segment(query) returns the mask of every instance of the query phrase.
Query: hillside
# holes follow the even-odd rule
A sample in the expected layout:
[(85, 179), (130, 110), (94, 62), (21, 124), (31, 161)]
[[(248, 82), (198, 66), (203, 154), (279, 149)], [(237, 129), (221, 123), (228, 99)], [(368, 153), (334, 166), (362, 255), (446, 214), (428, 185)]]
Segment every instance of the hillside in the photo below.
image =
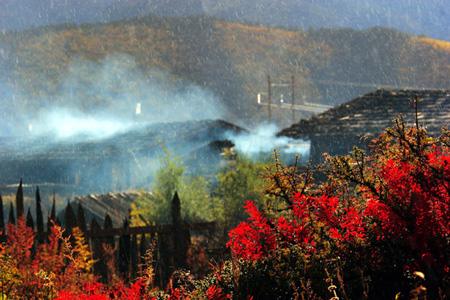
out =
[[(19, 32), (7, 31), (0, 33), (0, 87), (2, 91), (3, 128), (18, 129), (17, 115), (24, 120), (33, 119), (51, 106), (67, 107), (82, 112), (101, 112), (109, 116), (132, 117), (136, 103), (140, 102), (148, 118), (178, 118), (187, 119), (219, 117), (243, 126), (244, 120), (251, 124), (267, 118), (267, 111), (256, 103), (256, 94), (267, 91), (267, 74), (271, 75), (274, 83), (290, 81), (291, 74), (295, 74), (296, 100), (335, 105), (377, 88), (450, 88), (450, 43), (426, 38), (420, 38), (386, 28), (377, 27), (364, 30), (345, 29), (297, 30), (274, 29), (258, 25), (245, 25), (207, 17), (161, 18), (154, 15), (104, 24), (66, 25), (42, 27)], [(272, 109), (273, 118), (283, 126), (290, 122), (290, 111)], [(282, 96), (290, 100), (290, 87), (272, 89), (274, 101), (279, 101)], [(209, 115), (199, 115), (208, 106)], [(179, 109), (172, 111), (174, 102)], [(297, 118), (309, 116), (298, 113)]]
[(447, 0), (429, 0), (425, 1), (417, 0), (402, 1), (380, 0), (270, 0), (118, 0), (78, 0), (66, 1), (44, 0), (1, 0), (0, 5), (0, 29), (25, 29), (53, 24), (70, 23), (78, 24), (87, 23), (104, 23), (116, 20), (154, 14), (160, 16), (173, 16), (180, 17), (192, 15), (204, 15), (220, 17), (230, 21), (243, 22), (247, 21), (260, 23), (264, 25), (292, 27), (296, 27), (304, 30), (308, 28), (344, 28), (365, 29), (376, 26), (389, 27), (415, 35), (424, 34), (436, 39), (450, 40), (448, 28), (450, 27), (449, 6)]
[(448, 0), (434, 0), (420, 1), (416, 0), (402, 1), (380, 0), (375, 1), (367, 0), (259, 0), (252, 1), (238, 0), (233, 1), (227, 0), (220, 1), (202, 1), (210, 4), (204, 5), (206, 13), (212, 14), (233, 21), (248, 20), (266, 25), (292, 27), (296, 27), (304, 30), (310, 27), (315, 29), (326, 28), (342, 28), (365, 29), (376, 26), (389, 27), (415, 35), (426, 34), (434, 38), (443, 39), (450, 41), (450, 36), (448, 30), (450, 26), (449, 10)]

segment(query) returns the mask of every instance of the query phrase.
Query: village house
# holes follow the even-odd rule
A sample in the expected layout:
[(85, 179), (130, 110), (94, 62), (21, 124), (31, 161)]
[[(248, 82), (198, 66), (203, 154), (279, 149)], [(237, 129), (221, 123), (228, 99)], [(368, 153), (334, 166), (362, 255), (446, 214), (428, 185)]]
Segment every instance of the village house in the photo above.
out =
[(41, 193), (45, 195), (55, 193), (65, 197), (93, 194), (104, 194), (114, 191), (120, 191), (132, 189), (139, 189), (151, 183), (153, 173), (159, 168), (160, 156), (164, 154), (163, 149), (170, 150), (172, 158), (178, 157), (182, 160), (186, 173), (202, 174), (206, 172), (214, 172), (219, 166), (221, 158), (220, 154), (225, 146), (229, 147), (234, 145), (226, 138), (229, 132), (237, 133), (244, 132), (242, 128), (221, 120), (203, 120), (196, 121), (165, 123), (155, 123), (137, 127), (126, 132), (102, 139), (85, 139), (78, 137), (67, 140), (55, 140), (45, 136), (32, 139), (3, 139), (0, 149), (0, 193), (13, 193), (17, 187), (17, 183), (22, 177), (25, 189), (33, 189), (37, 184), (41, 189)]
[(390, 90), (380, 89), (342, 104), (310, 118), (301, 121), (279, 132), (277, 136), (285, 136), (297, 139), (309, 140), (311, 145), (310, 152), (313, 164), (323, 162), (323, 152), (332, 155), (347, 155), (355, 145), (366, 149), (371, 140), (378, 137), (387, 128), (393, 126), (393, 120), (403, 115), (406, 126), (415, 126), (415, 112), (414, 105), (411, 100), (417, 96), (420, 100), (418, 104), (418, 118), (420, 126), (424, 126), (430, 136), (437, 137), (441, 132), (441, 127), (449, 125), (450, 115), (450, 90)]

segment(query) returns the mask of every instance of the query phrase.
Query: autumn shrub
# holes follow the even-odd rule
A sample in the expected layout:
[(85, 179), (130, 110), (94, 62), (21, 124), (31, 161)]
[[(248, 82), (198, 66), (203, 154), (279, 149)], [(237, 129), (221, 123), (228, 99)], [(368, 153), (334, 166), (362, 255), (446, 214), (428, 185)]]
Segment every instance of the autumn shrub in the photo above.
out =
[(139, 279), (128, 287), (126, 287), (122, 282), (109, 287), (95, 281), (86, 282), (79, 288), (75, 291), (62, 290), (54, 300), (90, 300), (88, 299), (99, 300), (119, 299), (128, 300), (137, 300), (156, 299), (156, 297), (151, 297), (145, 290), (145, 283), (143, 279)]
[(237, 273), (234, 277), (233, 294), (239, 299), (251, 294), (255, 299), (286, 299), (312, 294), (325, 298), (332, 298), (329, 282), (334, 281), (336, 286), (335, 292), (345, 299), (387, 299), (406, 297), (414, 287), (414, 271), (422, 271), (425, 275), (428, 295), (433, 299), (449, 294), (450, 228), (450, 173), (449, 132), (445, 129), (440, 137), (432, 138), (428, 136), (425, 129), (418, 126), (407, 129), (401, 117), (395, 125), (373, 142), (369, 153), (357, 148), (348, 156), (332, 157), (326, 155), (327, 163), (317, 169), (328, 175), (328, 180), (317, 185), (311, 168), (299, 175), (295, 167), (282, 167), (275, 154), (275, 165), (268, 169), (266, 192), (275, 202), (262, 213), (252, 201), (247, 202), (245, 209), (250, 216), (248, 222), (242, 223), (230, 232), (229, 246), (233, 254)]
[(23, 285), (23, 279), (17, 267), (17, 261), (16, 261), (8, 255), (2, 252), (0, 255), (0, 284), (1, 292), (0, 297), (8, 299), (15, 299), (21, 289)]
[[(248, 202), (246, 206), (247, 211), (250, 215), (250, 222), (241, 224), (230, 232), (230, 240), (228, 244), (237, 261), (234, 266), (243, 276), (239, 276), (234, 293), (238, 299), (245, 299), (246, 295), (251, 295), (257, 299), (291, 299), (294, 295), (314, 291), (326, 291), (325, 270), (327, 266), (341, 271), (342, 265), (331, 263), (340, 257), (342, 264), (347, 263), (346, 267), (361, 262), (363, 258), (358, 256), (358, 250), (365, 244), (365, 230), (361, 213), (351, 209), (343, 209), (337, 213), (337, 198), (324, 196), (319, 198), (296, 195), (293, 200), (292, 213), (292, 218), (283, 216), (277, 219), (267, 219), (256, 208), (252, 202)], [(324, 298), (328, 295), (321, 293)]]
[(23, 216), (18, 218), (16, 226), (10, 223), (6, 225), (8, 234), (6, 244), (0, 246), (0, 262), (2, 266), (1, 283), (1, 289), (2, 297), (9, 299), (21, 299), (25, 297), (37, 296), (42, 298), (51, 297), (53, 291), (51, 287), (48, 287), (46, 280), (43, 278), (42, 273), (38, 274), (34, 264), (33, 250), (35, 238), (35, 233), (31, 228), (26, 226), (25, 220)]
[(71, 292), (79, 289), (79, 285), (96, 279), (92, 271), (93, 262), (89, 248), (80, 229), (74, 227), (73, 234), (74, 245), (69, 241), (69, 237), (63, 239), (63, 230), (57, 225), (51, 226), (48, 242), (35, 246), (36, 235), (32, 228), (26, 225), (26, 220), (22, 217), (17, 220), (17, 225), (7, 223), (7, 242), (0, 246), (0, 257), (3, 268), (7, 268), (2, 273), (1, 281), (2, 293), (10, 299), (53, 299), (60, 290), (64, 289)]

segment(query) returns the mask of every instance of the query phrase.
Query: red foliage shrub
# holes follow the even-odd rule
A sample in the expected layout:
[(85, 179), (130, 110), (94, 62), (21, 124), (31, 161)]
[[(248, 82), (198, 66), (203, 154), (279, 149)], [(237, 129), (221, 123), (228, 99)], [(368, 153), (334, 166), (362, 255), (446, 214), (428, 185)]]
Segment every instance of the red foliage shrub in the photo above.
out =
[(437, 268), (448, 272), (449, 267), (448, 254), (450, 226), (450, 156), (448, 152), (435, 147), (434, 152), (424, 154), (418, 161), (400, 161), (388, 160), (381, 170), (380, 175), (384, 182), (378, 186), (378, 194), (367, 191), (366, 195), (368, 199), (367, 208), (365, 214), (373, 220), (372, 233), (379, 239), (403, 244), (412, 251), (414, 261), (422, 267), (428, 267)]
[(87, 282), (76, 292), (61, 291), (55, 299), (56, 300), (86, 300), (90, 299), (101, 300), (120, 299), (129, 300), (135, 300), (156, 299), (156, 297), (151, 297), (145, 293), (145, 284), (143, 280), (139, 279), (133, 284), (129, 287), (125, 287), (122, 283), (120, 283), (108, 288), (99, 283), (94, 281), (91, 282)]
[(309, 252), (314, 252), (323, 237), (324, 230), (320, 233), (316, 232), (318, 228), (327, 229), (328, 238), (332, 239), (336, 245), (341, 248), (350, 243), (359, 243), (364, 240), (366, 233), (366, 225), (363, 220), (363, 214), (352, 207), (338, 209), (339, 202), (337, 197), (329, 197), (324, 195), (318, 198), (296, 194), (293, 199), (293, 204), (291, 208), (291, 214), (288, 218), (282, 217), (276, 220), (272, 219), (267, 220), (252, 201), (248, 201), (245, 207), (250, 216), (250, 222), (239, 224), (237, 228), (230, 231), (230, 240), (227, 244), (235, 256), (248, 260), (257, 260), (264, 259), (270, 251), (276, 251), (293, 244), (299, 244)]
[(276, 249), (277, 242), (276, 244), (275, 232), (264, 217), (258, 210), (254, 202), (248, 201), (245, 207), (250, 216), (251, 223), (242, 223), (230, 232), (230, 241), (228, 244), (239, 257), (250, 260), (257, 260), (265, 256), (270, 251)]
[(214, 284), (207, 289), (206, 294), (208, 300), (222, 300), (231, 299), (231, 296), (223, 294), (222, 289), (217, 287)]
[[(328, 158), (329, 165), (326, 171), (329, 175), (329, 181), (318, 188), (307, 182), (308, 176), (294, 176), (291, 170), (276, 166), (277, 172), (271, 174), (271, 195), (280, 195), (280, 200), (287, 205), (283, 217), (266, 219), (253, 203), (248, 202), (245, 207), (250, 216), (249, 220), (231, 231), (228, 245), (235, 257), (254, 262), (263, 262), (268, 259), (275, 260), (279, 252), (293, 245), (299, 246), (307, 261), (330, 259), (334, 256), (343, 258), (349, 266), (347, 272), (365, 272), (385, 276), (387, 282), (377, 278), (381, 285), (407, 290), (406, 279), (397, 277), (403, 272), (408, 274), (421, 269), (429, 277), (430, 295), (436, 295), (439, 289), (443, 290), (450, 277), (450, 133), (446, 130), (440, 138), (429, 138), (423, 128), (405, 129), (402, 120), (375, 141), (372, 156), (366, 156), (364, 151), (355, 148), (352, 156)], [(401, 282), (397, 286), (393, 281)], [(305, 182), (298, 183), (299, 178)]]

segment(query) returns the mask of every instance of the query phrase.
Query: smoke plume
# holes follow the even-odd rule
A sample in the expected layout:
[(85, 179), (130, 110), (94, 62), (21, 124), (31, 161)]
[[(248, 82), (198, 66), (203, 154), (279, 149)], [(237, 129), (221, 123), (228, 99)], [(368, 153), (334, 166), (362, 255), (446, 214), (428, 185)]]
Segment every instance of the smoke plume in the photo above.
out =
[(7, 108), (10, 115), (14, 116), (12, 120), (0, 123), (1, 133), (12, 130), (11, 135), (19, 136), (24, 134), (21, 129), (32, 135), (43, 135), (62, 139), (79, 137), (92, 139), (108, 137), (116, 133), (125, 131), (136, 125), (145, 123), (170, 122), (222, 118), (225, 110), (219, 99), (212, 93), (190, 82), (181, 80), (165, 71), (158, 69), (142, 72), (132, 57), (122, 54), (113, 54), (97, 62), (88, 61), (80, 59), (73, 61), (66, 71), (66, 75), (60, 81), (53, 96), (43, 99), (32, 99), (41, 106), (36, 110), (30, 111), (29, 105), (4, 84), (0, 87), (7, 95), (2, 105)]
[(295, 154), (299, 154), (303, 162), (306, 161), (310, 153), (310, 142), (308, 141), (297, 140), (287, 137), (277, 137), (276, 134), (280, 129), (274, 124), (261, 124), (251, 131), (237, 135), (230, 133), (227, 137), (236, 145), (236, 149), (241, 153), (250, 157), (257, 157), (262, 154), (272, 153), (276, 149), (278, 153), (284, 154), (286, 160), (290, 160)]

